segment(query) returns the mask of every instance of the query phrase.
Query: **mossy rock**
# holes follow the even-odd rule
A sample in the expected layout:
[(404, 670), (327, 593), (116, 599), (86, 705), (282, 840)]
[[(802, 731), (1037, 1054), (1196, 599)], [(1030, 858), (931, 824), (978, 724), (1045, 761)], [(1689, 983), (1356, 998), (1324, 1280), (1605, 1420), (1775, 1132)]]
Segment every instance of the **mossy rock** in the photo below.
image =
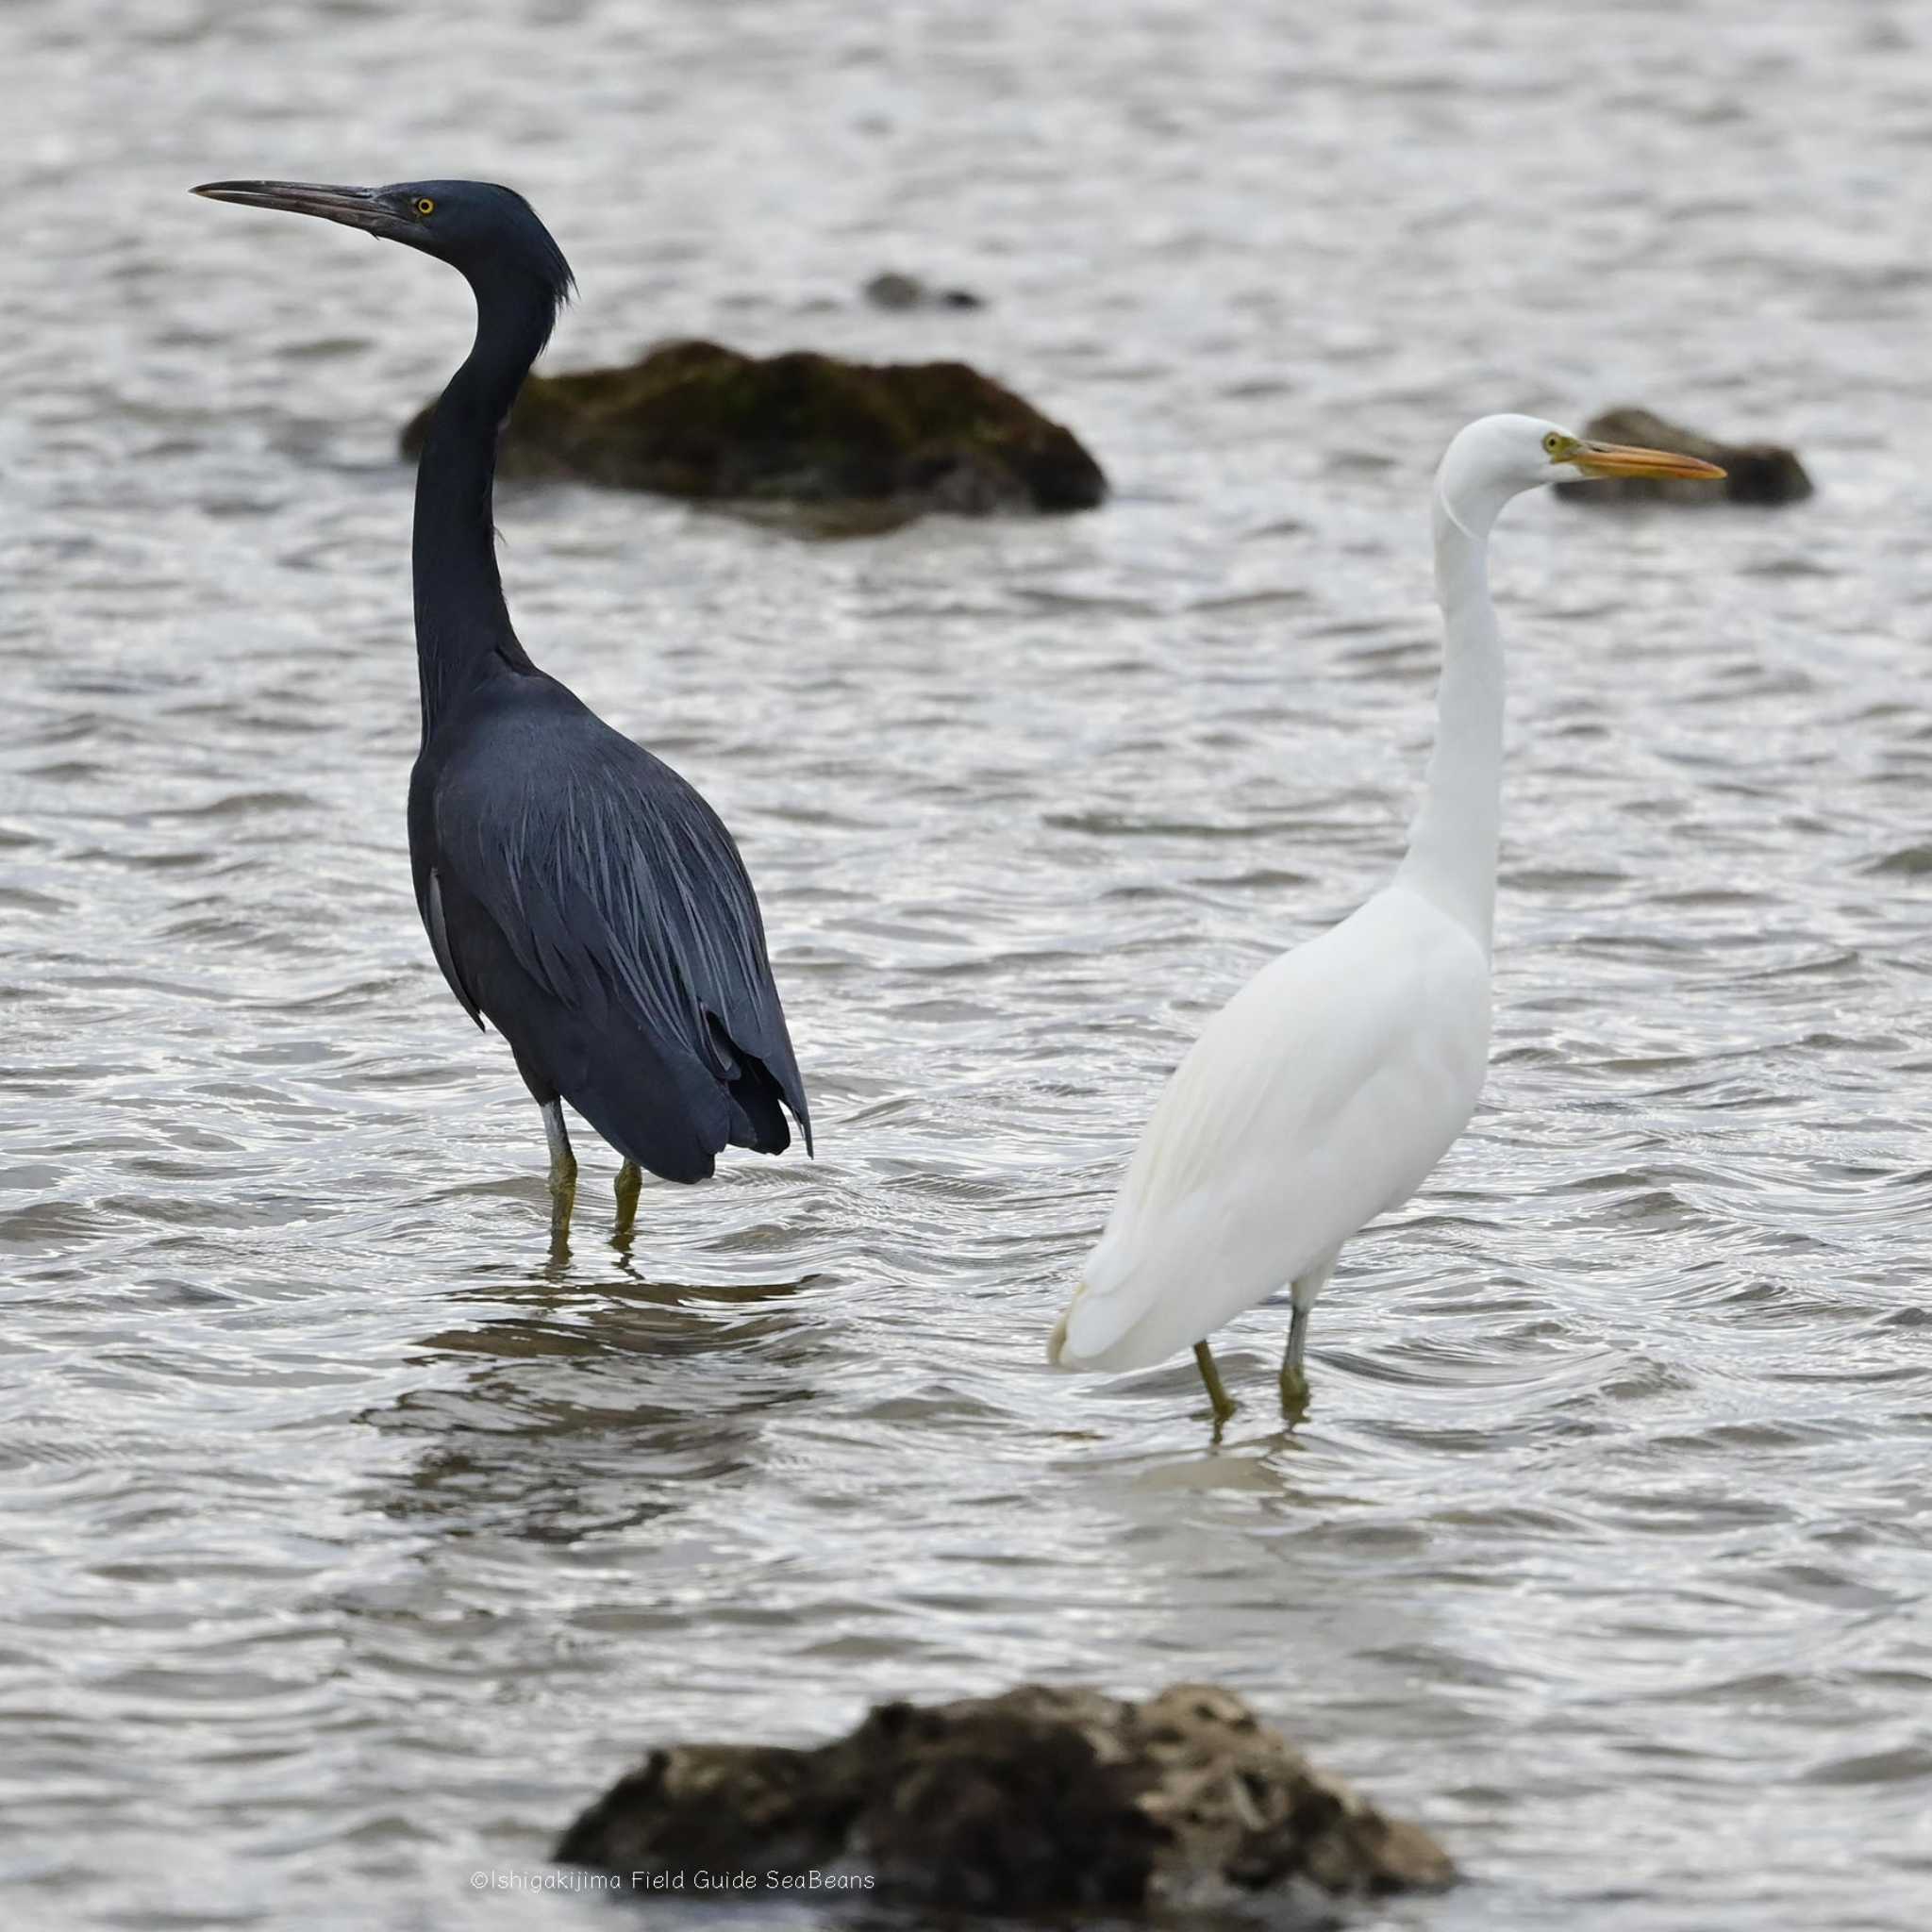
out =
[(1026, 1684), (997, 1697), (934, 1707), (880, 1705), (849, 1735), (813, 1749), (715, 1744), (659, 1748), (577, 1819), (556, 1848), (557, 1860), (609, 1874), (641, 1896), (741, 1896), (749, 1890), (848, 1902), (856, 1892), (881, 1903), (1013, 1915), (1086, 1910), (1126, 1912), (1281, 1907), (1310, 1888), (1334, 1899), (1441, 1889), (1456, 1877), (1450, 1858), (1421, 1826), (1387, 1817), (1340, 1781), (1317, 1771), (1239, 1698), (1215, 1687), (1177, 1685), (1141, 1704), (1090, 1690)]
[(1725, 469), (1724, 480), (1628, 477), (1557, 484), (1558, 493), (1586, 503), (1656, 501), (1688, 504), (1724, 502), (1752, 506), (1778, 506), (1803, 500), (1815, 489), (1793, 450), (1770, 443), (1727, 443), (1679, 426), (1640, 408), (1618, 408), (1595, 416), (1582, 432), (1591, 439), (1653, 448), (1696, 457)]
[[(703, 341), (660, 345), (632, 366), (529, 378), (505, 425), (499, 473), (508, 477), (570, 477), (696, 500), (888, 505), (909, 514), (934, 509), (974, 514), (1020, 509), (1068, 511), (1097, 506), (1108, 487), (1098, 464), (1068, 429), (1048, 420), (1016, 395), (964, 364), (863, 365), (805, 351), (758, 359)], [(402, 432), (404, 455), (419, 452), (430, 412), (426, 408)]]

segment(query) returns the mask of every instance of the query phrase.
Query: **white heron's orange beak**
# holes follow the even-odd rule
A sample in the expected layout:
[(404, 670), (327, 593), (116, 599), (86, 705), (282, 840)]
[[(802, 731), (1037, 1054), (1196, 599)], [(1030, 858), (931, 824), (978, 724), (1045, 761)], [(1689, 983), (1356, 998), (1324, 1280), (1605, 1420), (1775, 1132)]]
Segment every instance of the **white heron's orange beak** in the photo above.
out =
[(1719, 480), (1727, 474), (1716, 465), (1690, 456), (1651, 448), (1612, 444), (1580, 440), (1575, 449), (1561, 459), (1573, 464), (1583, 475), (1599, 478), (1628, 477)]

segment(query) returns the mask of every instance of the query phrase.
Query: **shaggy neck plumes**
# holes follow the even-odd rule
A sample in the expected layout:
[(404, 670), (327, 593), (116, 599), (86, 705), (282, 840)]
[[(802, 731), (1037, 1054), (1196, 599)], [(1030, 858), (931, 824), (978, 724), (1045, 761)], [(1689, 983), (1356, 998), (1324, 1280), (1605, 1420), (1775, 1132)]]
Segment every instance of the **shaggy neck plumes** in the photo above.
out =
[(416, 488), (412, 562), (424, 742), (452, 701), (497, 660), (525, 671), (533, 668), (512, 627), (504, 599), (495, 554), (492, 498), (498, 434), (526, 374), (550, 335), (558, 308), (558, 295), (532, 277), (471, 276), (479, 316), (472, 352), (450, 382), (432, 413), (420, 458)]
[(1490, 529), (1507, 494), (1453, 491), (1446, 478), (1439, 480), (1434, 505), (1435, 575), (1446, 630), (1436, 739), (1400, 878), (1462, 922), (1488, 950), (1491, 942), (1499, 834), (1504, 696), (1502, 646), (1487, 582), (1487, 543)]

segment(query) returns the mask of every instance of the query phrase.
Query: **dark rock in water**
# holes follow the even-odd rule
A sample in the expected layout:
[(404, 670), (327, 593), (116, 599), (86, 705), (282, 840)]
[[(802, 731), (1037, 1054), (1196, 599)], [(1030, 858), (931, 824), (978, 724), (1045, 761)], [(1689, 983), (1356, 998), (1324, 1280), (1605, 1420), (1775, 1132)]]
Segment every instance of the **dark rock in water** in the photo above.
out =
[[(707, 341), (684, 341), (658, 347), (636, 364), (527, 380), (504, 430), (499, 473), (508, 477), (571, 477), (694, 499), (889, 504), (908, 515), (933, 509), (973, 514), (1017, 509), (1076, 510), (1100, 504), (1108, 487), (1098, 464), (1071, 433), (988, 377), (960, 363), (862, 365), (804, 351), (757, 359)], [(419, 451), (429, 413), (425, 408), (402, 432), (404, 455)]]
[(1621, 478), (1557, 484), (1557, 493), (1583, 501), (1661, 501), (1686, 503), (1726, 501), (1747, 506), (1781, 505), (1808, 498), (1815, 489), (1794, 451), (1769, 443), (1727, 444), (1678, 426), (1641, 408), (1622, 408), (1604, 412), (1586, 425), (1583, 435), (1595, 440), (1643, 446), (1696, 457), (1723, 467), (1727, 473), (1724, 481), (1682, 478)]
[(691, 1744), (659, 1749), (575, 1821), (556, 1849), (558, 1860), (618, 1874), (641, 1895), (732, 1893), (780, 1886), (790, 1897), (867, 1893), (877, 1901), (1005, 1913), (1283, 1904), (1307, 1885), (1333, 1898), (1443, 1888), (1456, 1876), (1450, 1858), (1420, 1826), (1385, 1816), (1339, 1781), (1317, 1771), (1229, 1691), (1179, 1684), (1139, 1705), (1086, 1690), (1026, 1685), (994, 1698), (934, 1707), (877, 1706), (852, 1734), (814, 1749)]
[(890, 270), (874, 276), (863, 287), (864, 297), (874, 306), (891, 310), (935, 308), (955, 310), (976, 309), (984, 306), (982, 299), (973, 291), (960, 288), (938, 289), (916, 276)]

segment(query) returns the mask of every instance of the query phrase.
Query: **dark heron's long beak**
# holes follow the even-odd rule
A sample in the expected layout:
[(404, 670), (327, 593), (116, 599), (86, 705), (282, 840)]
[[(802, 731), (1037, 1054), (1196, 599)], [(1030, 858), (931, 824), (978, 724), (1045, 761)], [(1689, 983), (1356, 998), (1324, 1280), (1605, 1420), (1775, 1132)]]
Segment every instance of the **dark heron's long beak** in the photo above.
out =
[(391, 234), (398, 225), (398, 212), (382, 191), (346, 186), (268, 181), (223, 181), (195, 187), (192, 192), (210, 199), (316, 216), (380, 235)]

